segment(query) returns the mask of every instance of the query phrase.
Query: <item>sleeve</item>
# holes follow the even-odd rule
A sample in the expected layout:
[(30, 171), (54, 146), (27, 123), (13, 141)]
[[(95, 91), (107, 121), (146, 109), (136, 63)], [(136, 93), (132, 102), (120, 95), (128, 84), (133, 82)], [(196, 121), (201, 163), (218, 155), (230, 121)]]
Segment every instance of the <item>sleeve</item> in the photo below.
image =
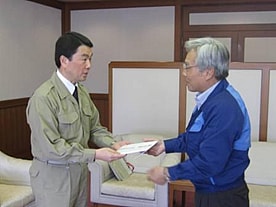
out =
[(186, 152), (186, 141), (185, 137), (186, 137), (185, 135), (187, 134), (183, 133), (181, 134), (180, 134), (177, 138), (165, 140), (164, 142), (165, 146), (165, 152), (168, 153), (180, 152), (182, 153)]

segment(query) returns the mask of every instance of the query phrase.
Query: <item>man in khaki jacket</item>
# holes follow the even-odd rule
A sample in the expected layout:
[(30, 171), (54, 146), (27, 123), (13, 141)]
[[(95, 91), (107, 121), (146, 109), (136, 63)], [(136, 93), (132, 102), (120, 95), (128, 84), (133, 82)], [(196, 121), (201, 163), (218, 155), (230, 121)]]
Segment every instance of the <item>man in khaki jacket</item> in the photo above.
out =
[[(89, 94), (80, 82), (86, 80), (89, 71), (91, 66), (92, 51), (93, 45), (89, 39), (81, 34), (74, 32), (68, 32), (59, 38), (56, 43), (55, 52), (55, 62), (58, 70), (53, 73), (52, 77), (40, 86), (34, 93), (30, 99), (26, 110), (27, 116), (27, 120), (31, 129), (31, 141), (32, 153), (34, 158), (30, 170), (31, 184), (33, 192), (35, 196), (37, 206), (44, 207), (87, 207), (87, 201), (88, 171), (87, 162), (93, 162), (97, 159), (108, 161), (116, 160), (124, 156), (115, 151), (126, 142), (114, 142), (111, 133), (104, 127), (100, 124), (98, 111), (90, 98)], [(98, 149), (89, 149), (88, 145), (89, 139), (102, 148)]]

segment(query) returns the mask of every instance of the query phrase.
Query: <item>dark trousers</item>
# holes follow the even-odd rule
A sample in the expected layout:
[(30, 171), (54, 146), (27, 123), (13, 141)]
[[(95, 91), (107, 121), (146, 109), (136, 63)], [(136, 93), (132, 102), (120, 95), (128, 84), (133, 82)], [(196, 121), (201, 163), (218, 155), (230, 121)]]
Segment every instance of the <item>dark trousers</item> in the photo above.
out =
[(195, 195), (195, 201), (196, 207), (249, 207), (249, 199), (248, 195), (249, 191), (247, 185), (245, 184), (240, 187), (226, 191), (221, 192), (207, 193), (200, 193), (196, 192)]

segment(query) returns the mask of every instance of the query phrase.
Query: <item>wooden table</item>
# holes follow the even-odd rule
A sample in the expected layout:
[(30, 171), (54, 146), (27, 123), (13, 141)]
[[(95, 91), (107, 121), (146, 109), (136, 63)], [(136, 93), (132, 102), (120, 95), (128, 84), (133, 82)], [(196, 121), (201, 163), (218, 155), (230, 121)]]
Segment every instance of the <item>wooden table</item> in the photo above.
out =
[(183, 198), (185, 203), (186, 192), (195, 192), (194, 186), (193, 185), (190, 181), (186, 180), (178, 180), (176, 181), (171, 181), (169, 184), (169, 207), (173, 207), (174, 206), (174, 202), (176, 199), (174, 198), (175, 192), (175, 191), (179, 191), (182, 192), (182, 204), (183, 202)]

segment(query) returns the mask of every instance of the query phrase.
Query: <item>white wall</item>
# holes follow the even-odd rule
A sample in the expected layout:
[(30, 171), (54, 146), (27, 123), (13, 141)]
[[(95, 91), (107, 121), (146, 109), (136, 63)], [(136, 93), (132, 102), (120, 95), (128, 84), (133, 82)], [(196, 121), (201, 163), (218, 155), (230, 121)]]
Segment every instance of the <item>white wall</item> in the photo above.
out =
[[(91, 72), (85, 84), (91, 93), (108, 93), (108, 65), (110, 61), (127, 60), (173, 61), (174, 53), (174, 7), (152, 7), (148, 8), (108, 9), (72, 11), (72, 30), (80, 32), (88, 36), (94, 42), (94, 53)], [(10, 0), (0, 0), (0, 59), (1, 63), (0, 72), (0, 100), (5, 100), (25, 97), (29, 97), (40, 84), (50, 77), (52, 73), (56, 68), (54, 64), (54, 46), (56, 39), (61, 35), (61, 10), (26, 1)]]
[(72, 11), (71, 20), (71, 26), (72, 30), (80, 32), (88, 36), (94, 44), (94, 55), (92, 61), (92, 69), (88, 78), (85, 83), (90, 92), (97, 93), (108, 93), (108, 62), (125, 60), (134, 61), (173, 61), (174, 57), (174, 7), (151, 7), (148, 8), (107, 9)]
[(61, 33), (61, 12), (60, 10), (23, 0), (0, 0), (0, 60), (1, 64), (0, 69), (0, 101), (5, 100), (25, 97), (29, 97), (33, 92), (44, 80), (48, 79), (55, 69), (54, 60), (54, 45), (57, 38)]
[[(143, 8), (105, 9), (72, 11), (71, 20), (71, 28), (88, 36), (94, 42), (94, 55), (92, 61), (92, 69), (88, 78), (85, 84), (91, 93), (108, 93), (108, 66), (109, 62), (114, 61), (126, 60), (133, 61), (173, 61), (174, 53), (174, 7), (147, 7)], [(54, 59), (54, 45), (56, 40), (61, 34), (61, 10), (26, 1), (20, 0), (0, 0), (0, 60), (1, 64), (0, 71), (0, 100), (13, 99), (23, 97), (29, 97), (35, 89), (44, 81), (50, 77), (51, 73), (55, 70)], [(205, 21), (201, 19), (213, 19), (208, 16), (200, 17), (200, 22)]]

